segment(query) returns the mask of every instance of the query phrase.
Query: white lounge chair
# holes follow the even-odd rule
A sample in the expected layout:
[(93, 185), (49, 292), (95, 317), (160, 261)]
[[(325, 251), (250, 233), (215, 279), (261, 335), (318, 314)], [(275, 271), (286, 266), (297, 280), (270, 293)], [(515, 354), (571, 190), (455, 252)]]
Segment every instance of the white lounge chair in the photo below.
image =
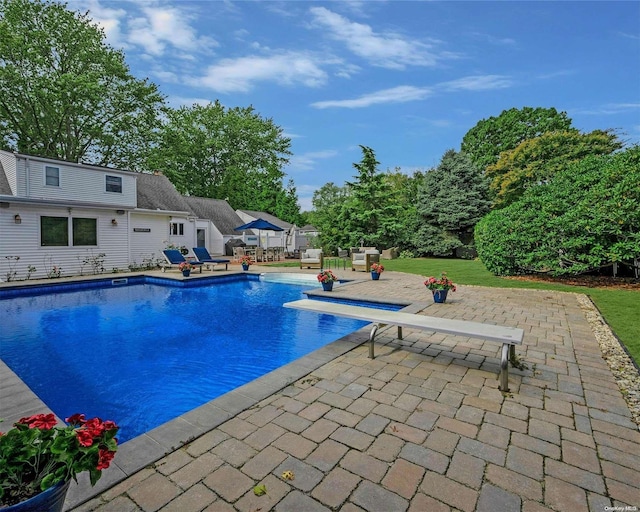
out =
[(308, 249), (302, 252), (300, 262), (300, 268), (314, 268), (323, 269), (323, 254), (322, 249)]

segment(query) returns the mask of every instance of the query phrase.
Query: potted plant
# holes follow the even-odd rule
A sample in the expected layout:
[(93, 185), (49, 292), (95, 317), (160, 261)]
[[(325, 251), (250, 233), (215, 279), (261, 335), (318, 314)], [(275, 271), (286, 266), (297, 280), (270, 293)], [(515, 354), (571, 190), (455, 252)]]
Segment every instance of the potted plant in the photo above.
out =
[(244, 271), (246, 271), (250, 268), (248, 267), (254, 263), (249, 255), (245, 255), (240, 258), (240, 262)]
[(439, 303), (445, 303), (449, 289), (454, 293), (456, 290), (456, 285), (447, 277), (446, 272), (442, 272), (440, 278), (436, 278), (433, 276), (428, 277), (424, 284), (428, 289), (432, 291), (434, 302)]
[(380, 275), (384, 270), (384, 266), (381, 264), (375, 262), (371, 264), (370, 268), (372, 280), (379, 280)]
[(193, 266), (190, 262), (186, 261), (185, 262), (181, 262), (178, 267), (181, 272), (182, 270), (182, 273), (184, 277), (188, 277), (193, 267)]
[(72, 478), (77, 481), (77, 474), (88, 471), (92, 486), (101, 478), (102, 470), (108, 468), (117, 448), (117, 425), (112, 421), (103, 421), (98, 418), (86, 420), (84, 414), (75, 414), (65, 420), (68, 425), (62, 426), (58, 425), (54, 414), (38, 414), (18, 420), (8, 432), (0, 435), (0, 509), (13, 512), (30, 510), (58, 512), (62, 510), (67, 489)]
[(321, 283), (324, 291), (332, 291), (334, 281), (339, 280), (331, 270), (322, 270), (317, 276), (318, 281)]

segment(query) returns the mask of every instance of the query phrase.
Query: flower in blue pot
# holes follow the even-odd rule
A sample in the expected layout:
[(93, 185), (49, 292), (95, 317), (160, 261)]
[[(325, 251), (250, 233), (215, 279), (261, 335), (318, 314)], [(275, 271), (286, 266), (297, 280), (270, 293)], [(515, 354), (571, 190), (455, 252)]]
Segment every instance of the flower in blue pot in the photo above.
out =
[(317, 276), (318, 281), (321, 283), (324, 291), (332, 291), (333, 283), (339, 279), (335, 275), (331, 270), (322, 270)]
[(103, 421), (98, 418), (86, 420), (84, 414), (76, 414), (66, 419), (67, 426), (60, 426), (52, 413), (21, 418), (9, 431), (0, 435), (0, 509), (11, 511), (61, 511), (70, 479), (77, 480), (77, 474), (88, 470), (91, 486), (100, 479), (103, 470), (109, 467), (117, 449), (117, 438), (118, 426), (112, 421)]
[(370, 267), (370, 268), (372, 280), (379, 280), (380, 274), (384, 271), (384, 267), (382, 264), (373, 262)]
[(424, 285), (430, 290), (432, 291), (434, 302), (439, 303), (445, 303), (449, 290), (456, 292), (456, 285), (447, 277), (446, 272), (442, 272), (440, 278), (436, 278), (433, 276), (429, 277), (424, 281)]

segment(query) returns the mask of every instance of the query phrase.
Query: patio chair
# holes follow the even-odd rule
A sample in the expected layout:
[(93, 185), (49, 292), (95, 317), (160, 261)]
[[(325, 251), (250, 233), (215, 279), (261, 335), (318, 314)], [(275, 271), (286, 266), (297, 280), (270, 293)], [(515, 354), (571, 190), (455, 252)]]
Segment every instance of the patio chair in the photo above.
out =
[(244, 255), (245, 257), (245, 251), (244, 247), (234, 247), (233, 250), (233, 261), (240, 261), (240, 260)]
[(202, 267), (203, 263), (196, 261), (186, 260), (179, 250), (174, 249), (162, 250), (166, 263), (161, 265), (162, 272), (166, 272), (166, 268), (171, 268), (174, 266), (178, 266), (182, 263), (187, 261), (194, 267), (199, 267), (201, 274), (202, 272)]
[(230, 261), (229, 259), (219, 258), (213, 258), (208, 251), (206, 247), (192, 247), (193, 251), (198, 261), (204, 264), (209, 264), (210, 269), (213, 270), (216, 264), (225, 264), (225, 270), (228, 270), (228, 264)]
[(265, 250), (261, 247), (256, 247), (255, 252), (255, 261), (258, 262), (262, 262), (266, 261)]
[(352, 271), (358, 270), (361, 271), (369, 272), (372, 263), (380, 261), (380, 252), (376, 249), (368, 249), (367, 251), (352, 254)]
[(315, 268), (322, 269), (324, 261), (322, 249), (308, 249), (301, 253), (300, 266), (301, 270), (303, 267), (310, 268)]

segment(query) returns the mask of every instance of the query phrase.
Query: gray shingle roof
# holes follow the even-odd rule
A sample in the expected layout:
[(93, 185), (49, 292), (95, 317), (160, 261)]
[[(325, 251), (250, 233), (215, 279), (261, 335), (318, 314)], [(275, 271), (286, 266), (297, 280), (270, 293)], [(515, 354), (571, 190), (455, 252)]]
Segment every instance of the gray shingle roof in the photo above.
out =
[(185, 197), (180, 194), (166, 176), (161, 174), (137, 173), (137, 204), (138, 208), (154, 210), (184, 211), (193, 213)]
[(196, 216), (201, 219), (209, 219), (223, 235), (238, 235), (242, 233), (233, 229), (245, 223), (242, 220), (232, 208), (226, 200), (188, 196), (184, 198)]
[(261, 218), (285, 230), (290, 229), (293, 225), (274, 216), (270, 214), (265, 212), (245, 210), (239, 210), (256, 219)]

